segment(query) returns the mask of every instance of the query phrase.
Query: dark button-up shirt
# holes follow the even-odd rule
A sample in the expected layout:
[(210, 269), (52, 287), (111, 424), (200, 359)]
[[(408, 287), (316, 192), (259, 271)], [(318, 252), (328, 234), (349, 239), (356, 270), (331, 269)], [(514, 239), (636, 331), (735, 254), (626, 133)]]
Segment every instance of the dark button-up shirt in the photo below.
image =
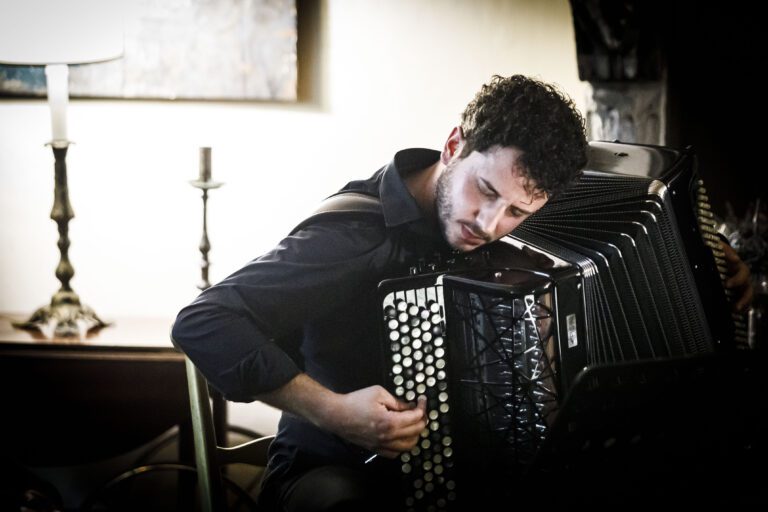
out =
[[(451, 251), (431, 218), (426, 218), (406, 187), (403, 177), (436, 163), (439, 152), (425, 149), (412, 149), (398, 152), (391, 163), (380, 169), (370, 179), (350, 182), (342, 190), (359, 192), (380, 198), (383, 215), (319, 219), (282, 240), (275, 248), (204, 292), (191, 304), (180, 312), (173, 329), (174, 339), (214, 386), (230, 400), (251, 402), (258, 394), (281, 387), (302, 371), (335, 392), (346, 393), (375, 384), (385, 384), (380, 337), (381, 307), (376, 294), (377, 283), (387, 278), (404, 276), (415, 261)], [(366, 457), (359, 448), (292, 415), (284, 414), (271, 450), (270, 472), (284, 472), (298, 453), (336, 463), (361, 464)]]

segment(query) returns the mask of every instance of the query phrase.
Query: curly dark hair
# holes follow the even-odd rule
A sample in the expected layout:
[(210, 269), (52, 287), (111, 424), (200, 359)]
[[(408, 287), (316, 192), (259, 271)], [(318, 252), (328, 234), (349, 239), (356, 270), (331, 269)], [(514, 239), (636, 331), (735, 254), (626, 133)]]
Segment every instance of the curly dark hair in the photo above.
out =
[(551, 197), (565, 189), (581, 172), (587, 161), (587, 143), (583, 119), (573, 104), (572, 100), (554, 86), (522, 75), (515, 75), (507, 78), (495, 75), (489, 83), (484, 85), (462, 114), (462, 129), (466, 143), (460, 156), (465, 157), (475, 150), (481, 152), (497, 145), (503, 147), (515, 147), (523, 151), (521, 159), (534, 188), (545, 192)]

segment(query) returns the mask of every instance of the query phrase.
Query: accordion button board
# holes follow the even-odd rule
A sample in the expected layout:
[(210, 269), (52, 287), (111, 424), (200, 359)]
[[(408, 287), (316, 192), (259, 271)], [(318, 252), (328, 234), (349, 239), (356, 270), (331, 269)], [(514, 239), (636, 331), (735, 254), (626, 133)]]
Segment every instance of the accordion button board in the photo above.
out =
[(383, 318), (388, 346), (385, 352), (389, 363), (388, 387), (399, 399), (414, 403), (418, 397), (426, 397), (428, 422), (417, 443), (411, 450), (400, 455), (402, 473), (407, 476), (406, 505), (408, 509), (427, 509), (444, 510), (456, 497), (455, 490), (453, 441), (451, 435), (451, 412), (449, 402), (445, 333), (446, 323), (441, 275), (419, 276), (417, 284), (408, 279), (410, 287), (387, 293), (383, 301)]

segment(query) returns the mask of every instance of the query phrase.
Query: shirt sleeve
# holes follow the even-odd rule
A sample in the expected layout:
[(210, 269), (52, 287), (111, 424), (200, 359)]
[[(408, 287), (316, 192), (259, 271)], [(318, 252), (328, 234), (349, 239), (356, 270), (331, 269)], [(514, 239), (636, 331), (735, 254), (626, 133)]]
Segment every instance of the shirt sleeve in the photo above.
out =
[(286, 340), (308, 322), (328, 314), (339, 304), (352, 299), (363, 290), (371, 288), (364, 286), (374, 274), (371, 269), (386, 248), (384, 227), (370, 222), (349, 220), (320, 222), (309, 226), (281, 241), (275, 249), (252, 261), (241, 269), (201, 294), (178, 314), (172, 333), (174, 341), (196, 365), (214, 387), (230, 401), (254, 401), (257, 395), (280, 387), (301, 372)]

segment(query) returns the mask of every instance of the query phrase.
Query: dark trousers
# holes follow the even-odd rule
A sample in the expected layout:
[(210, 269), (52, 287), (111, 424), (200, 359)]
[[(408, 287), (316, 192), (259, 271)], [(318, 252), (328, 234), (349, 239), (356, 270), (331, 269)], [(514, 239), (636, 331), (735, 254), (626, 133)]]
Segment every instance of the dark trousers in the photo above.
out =
[(344, 466), (322, 466), (310, 470), (282, 484), (280, 501), (283, 511), (288, 512), (394, 511), (401, 510), (403, 506), (399, 486), (399, 480), (394, 480), (375, 473), (366, 472)]

